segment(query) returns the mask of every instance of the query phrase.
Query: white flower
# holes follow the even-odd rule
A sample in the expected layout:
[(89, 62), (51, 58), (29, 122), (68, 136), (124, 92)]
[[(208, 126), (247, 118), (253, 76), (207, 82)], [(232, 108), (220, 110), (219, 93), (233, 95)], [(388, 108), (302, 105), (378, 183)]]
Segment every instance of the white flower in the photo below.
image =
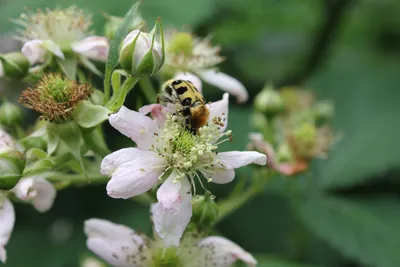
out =
[(109, 43), (107, 38), (106, 37), (98, 36), (90, 36), (83, 39), (83, 40), (72, 43), (72, 50), (77, 53), (87, 58), (99, 61), (106, 62), (107, 60), (109, 48)]
[(19, 38), (23, 43), (22, 53), (27, 57), (31, 65), (45, 62), (46, 58), (53, 55), (61, 59), (65, 59), (65, 55), (73, 52), (84, 57), (79, 60), (85, 66), (99, 75), (99, 72), (87, 59), (102, 61), (106, 61), (108, 53), (109, 46), (107, 38), (93, 35), (89, 29), (92, 23), (91, 16), (75, 6), (63, 9), (46, 9), (46, 11), (39, 10), (33, 13), (21, 15), (20, 19), (15, 22), (22, 27)]
[(39, 177), (27, 177), (29, 178), (24, 178), (20, 180), (16, 186), (12, 190), (18, 198), (24, 201), (31, 202), (35, 209), (41, 212), (45, 212), (49, 210), (52, 206), (56, 195), (56, 190), (52, 184), (43, 178)]
[(12, 232), (14, 226), (15, 220), (15, 214), (14, 209), (12, 203), (8, 200), (6, 196), (0, 193), (0, 261), (4, 263), (6, 262), (6, 252), (5, 247), (8, 242)]
[[(178, 245), (180, 238), (190, 219), (192, 212), (190, 202), (192, 189), (196, 195), (196, 187), (190, 188), (190, 184), (194, 185), (196, 178), (204, 188), (203, 182), (214, 182), (220, 184), (231, 182), (235, 175), (234, 169), (253, 163), (261, 165), (266, 165), (266, 155), (256, 152), (242, 152), (236, 151), (216, 153), (219, 144), (230, 139), (231, 131), (224, 132), (227, 126), (228, 104), (228, 94), (225, 94), (222, 100), (210, 104), (210, 118), (207, 125), (199, 129), (196, 135), (186, 130), (184, 123), (168, 112), (163, 113), (164, 117), (160, 115), (161, 111), (152, 105), (157, 115), (154, 120), (140, 112), (148, 112), (149, 108), (145, 107), (138, 112), (122, 107), (118, 113), (111, 115), (109, 120), (111, 125), (136, 143), (137, 148), (124, 148), (109, 155), (104, 158), (101, 165), (101, 173), (112, 176), (107, 185), (107, 192), (109, 196), (116, 198), (130, 198), (147, 191), (169, 176), (157, 192), (158, 203), (153, 208), (155, 227), (158, 234), (169, 245)], [(173, 214), (179, 215), (177, 219)]]
[(165, 266), (161, 263), (168, 262), (171, 266), (194, 267), (214, 266), (217, 267), (228, 267), (233, 265), (237, 260), (241, 260), (251, 267), (256, 266), (257, 262), (253, 256), (231, 241), (222, 237), (212, 236), (199, 240), (189, 237), (182, 241), (185, 245), (178, 248), (174, 248), (168, 250), (159, 243), (138, 234), (128, 227), (100, 219), (90, 219), (85, 222), (85, 232), (87, 236), (87, 245), (90, 250), (113, 266), (136, 267)]
[[(236, 79), (226, 74), (216, 70), (216, 66), (225, 59), (219, 55), (220, 50), (220, 46), (214, 46), (210, 43), (211, 39), (210, 37), (203, 38), (203, 39), (195, 37), (188, 33), (176, 32), (171, 32), (166, 35), (166, 50), (167, 52), (165, 65), (165, 69), (173, 72), (176, 76), (180, 76), (182, 79), (182, 73), (188, 75), (189, 80), (194, 81), (190, 76), (198, 76), (204, 81), (225, 91), (236, 97), (238, 102), (242, 103), (248, 100), (248, 92), (242, 83)], [(195, 86), (202, 87), (200, 86), (195, 84)]]

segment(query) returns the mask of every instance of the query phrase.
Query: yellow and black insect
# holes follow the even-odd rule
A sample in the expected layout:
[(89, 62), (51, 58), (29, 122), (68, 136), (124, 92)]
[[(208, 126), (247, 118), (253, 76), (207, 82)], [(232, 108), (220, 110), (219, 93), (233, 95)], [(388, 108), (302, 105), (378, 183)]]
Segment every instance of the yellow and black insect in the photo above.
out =
[(187, 129), (191, 131), (194, 134), (196, 134), (199, 128), (207, 124), (209, 116), (209, 110), (206, 105), (205, 99), (202, 95), (193, 84), (192, 82), (185, 80), (168, 80), (163, 84), (162, 89), (162, 94), (157, 96), (157, 102), (162, 104), (171, 103), (176, 105), (178, 114), (184, 117)]

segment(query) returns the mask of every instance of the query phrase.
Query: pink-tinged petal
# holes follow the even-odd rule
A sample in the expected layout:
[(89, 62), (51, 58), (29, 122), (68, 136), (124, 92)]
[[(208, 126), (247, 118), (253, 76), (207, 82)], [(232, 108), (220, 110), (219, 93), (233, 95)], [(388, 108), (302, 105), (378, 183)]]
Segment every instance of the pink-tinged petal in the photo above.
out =
[[(180, 240), (189, 222), (192, 215), (191, 192), (186, 192), (182, 189), (187, 187), (187, 185), (181, 185), (181, 194), (182, 199), (174, 204), (172, 209), (165, 207), (160, 202), (153, 204), (151, 209), (154, 223), (154, 227), (157, 234), (160, 238), (162, 238), (166, 247), (173, 246), (179, 246)], [(182, 183), (190, 183), (187, 181), (183, 181), (182, 179)]]
[(202, 83), (199, 77), (191, 73), (187, 72), (177, 72), (173, 78), (175, 80), (186, 80), (191, 81), (196, 88), (199, 92), (202, 92)]
[(164, 123), (166, 119), (166, 108), (160, 104), (151, 104), (143, 106), (139, 109), (139, 113), (146, 115), (149, 113), (151, 113), (152, 118), (154, 119), (159, 127), (161, 127)]
[(244, 250), (239, 246), (233, 242), (229, 240), (222, 237), (215, 236), (211, 236), (203, 239), (199, 242), (197, 246), (201, 249), (201, 256), (194, 267), (207, 266), (211, 264), (220, 267), (228, 267), (235, 263), (237, 260), (241, 260), (245, 263), (250, 267), (255, 267), (257, 263), (256, 259), (249, 253)]
[(155, 137), (159, 132), (160, 130), (155, 121), (150, 118), (139, 113), (135, 111), (130, 110), (123, 106), (117, 113), (111, 115), (109, 119), (110, 124), (119, 131), (123, 134), (130, 138), (136, 143), (138, 148), (146, 150), (150, 148), (151, 145), (155, 143)]
[(89, 36), (82, 40), (77, 42), (72, 43), (72, 50), (77, 53), (82, 55), (87, 58), (104, 62), (107, 61), (108, 54), (109, 48), (109, 43), (107, 38), (106, 37), (98, 36)]
[(164, 209), (168, 209), (172, 213), (178, 212), (183, 200), (186, 195), (190, 194), (191, 186), (188, 180), (185, 178), (179, 180), (175, 180), (177, 175), (176, 171), (173, 171), (168, 178), (160, 187), (157, 192), (157, 197), (158, 201), (163, 205)]
[(198, 74), (202, 80), (223, 90), (227, 92), (232, 95), (236, 96), (238, 103), (242, 103), (248, 100), (248, 93), (246, 89), (243, 84), (236, 79), (222, 72), (218, 72), (213, 69), (209, 70), (205, 70), (197, 71), (196, 74)]
[(267, 159), (266, 155), (263, 154), (258, 152), (252, 151), (232, 151), (228, 152), (222, 152), (218, 153), (217, 157), (220, 161), (222, 165), (223, 164), (232, 168), (238, 168), (251, 164), (265, 165)]
[(38, 63), (43, 63), (44, 61), (45, 55), (47, 51), (43, 46), (43, 40), (39, 40), (35, 39), (37, 40), (32, 40), (25, 43), (22, 48), (21, 51), (28, 60), (32, 66)]
[(123, 164), (117, 167), (106, 187), (108, 195), (114, 198), (121, 198), (126, 199), (143, 193), (151, 189), (157, 182), (159, 177), (165, 168), (165, 161), (155, 153), (150, 151), (144, 151), (138, 150), (134, 159)]
[(223, 96), (222, 100), (216, 101), (217, 102), (212, 102), (209, 106), (210, 113), (209, 120), (211, 121), (215, 118), (221, 118), (222, 121), (224, 125), (220, 127), (220, 131), (221, 133), (225, 131), (227, 127), (228, 123), (228, 118), (229, 98), (229, 94), (226, 92)]
[(150, 256), (147, 248), (145, 239), (126, 226), (113, 223), (106, 220), (98, 219), (93, 218), (85, 221), (84, 231), (87, 237), (87, 247), (98, 256), (100, 257), (113, 266), (140, 267), (144, 266), (144, 260)]
[(141, 150), (137, 148), (123, 148), (108, 155), (102, 160), (101, 164), (100, 171), (102, 174), (111, 176), (119, 166), (125, 163), (133, 160), (138, 157), (140, 157)]
[(42, 178), (38, 177), (27, 178), (21, 179), (18, 183), (13, 189), (13, 191), (18, 198), (22, 200), (31, 202), (34, 207), (40, 212), (45, 212), (49, 210), (52, 206), (56, 195), (56, 190), (52, 184), (46, 180)]
[(6, 262), (6, 252), (5, 247), (8, 242), (12, 232), (14, 226), (15, 220), (15, 214), (13, 206), (11, 202), (4, 196), (0, 195), (0, 261), (4, 263)]

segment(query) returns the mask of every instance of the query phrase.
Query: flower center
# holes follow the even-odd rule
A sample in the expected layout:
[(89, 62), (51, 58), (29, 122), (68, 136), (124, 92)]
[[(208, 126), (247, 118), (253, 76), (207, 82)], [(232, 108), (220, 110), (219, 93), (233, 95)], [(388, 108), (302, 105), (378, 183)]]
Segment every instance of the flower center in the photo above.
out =
[(173, 38), (168, 45), (168, 51), (172, 53), (179, 54), (183, 53), (182, 54), (186, 56), (190, 56), (193, 52), (194, 42), (193, 38), (191, 34), (182, 32), (183, 33), (176, 33)]

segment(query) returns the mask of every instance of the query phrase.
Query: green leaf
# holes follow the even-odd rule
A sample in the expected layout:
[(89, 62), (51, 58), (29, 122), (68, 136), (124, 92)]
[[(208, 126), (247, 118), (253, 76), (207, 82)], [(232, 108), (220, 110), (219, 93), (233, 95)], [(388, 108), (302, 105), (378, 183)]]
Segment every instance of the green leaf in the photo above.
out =
[(25, 168), (24, 173), (23, 171), (23, 176), (27, 177), (35, 174), (39, 174), (44, 172), (52, 170), (55, 166), (55, 161), (50, 158), (46, 158), (38, 161)]
[(33, 148), (29, 149), (26, 153), (28, 159), (33, 158), (39, 159), (43, 159), (47, 157), (48, 156), (46, 152), (40, 149), (36, 148)]
[(76, 78), (77, 72), (77, 59), (73, 57), (67, 57), (63, 60), (59, 58), (56, 57), (56, 61), (59, 66), (68, 79), (73, 80), (77, 79)]
[(258, 262), (257, 266), (260, 267), (317, 267), (316, 265), (306, 264), (294, 262), (289, 261), (275, 258), (276, 257), (262, 256), (257, 256), (256, 254), (255, 258), (256, 258)]
[(60, 140), (58, 134), (55, 132), (53, 124), (49, 123), (48, 123), (46, 128), (47, 136), (47, 152), (49, 155), (53, 154), (56, 150), (58, 146)]
[(400, 203), (397, 199), (391, 198), (372, 198), (366, 199), (360, 198), (348, 199), (329, 196), (313, 196), (307, 199), (297, 201), (293, 204), (297, 207), (298, 214), (303, 221), (312, 231), (348, 256), (357, 259), (366, 264), (382, 267), (395, 267), (400, 266), (400, 255), (397, 250), (400, 246), (400, 233), (398, 230), (400, 223)]
[(82, 135), (86, 145), (87, 145), (88, 149), (92, 150), (93, 151), (97, 154), (103, 157), (104, 157), (112, 152), (108, 149), (108, 148), (101, 131), (101, 126), (98, 127), (94, 129), (85, 129), (82, 131)]
[(74, 110), (74, 119), (78, 125), (79, 125), (84, 128), (91, 128), (96, 126), (107, 120), (109, 115), (111, 111), (104, 107), (99, 105), (95, 105), (90, 102), (91, 101), (81, 101)]
[(136, 15), (140, 2), (136, 2), (130, 9), (125, 16), (123, 22), (117, 30), (115, 34), (114, 38), (110, 43), (110, 47), (107, 61), (106, 66), (104, 81), (105, 101), (108, 101), (110, 94), (110, 81), (113, 70), (117, 66), (118, 62), (118, 56), (119, 48), (121, 43), (128, 33), (131, 24), (135, 15)]

